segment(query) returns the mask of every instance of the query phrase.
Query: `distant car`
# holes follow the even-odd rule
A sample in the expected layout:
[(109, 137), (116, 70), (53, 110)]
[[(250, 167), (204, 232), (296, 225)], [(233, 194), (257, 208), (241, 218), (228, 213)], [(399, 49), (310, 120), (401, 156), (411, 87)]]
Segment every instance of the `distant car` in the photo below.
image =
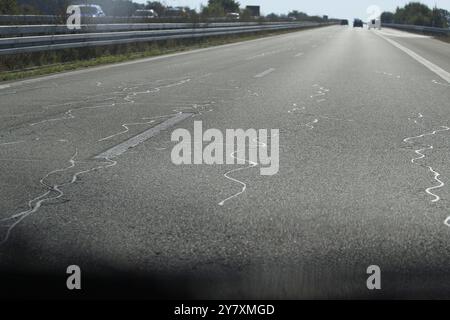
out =
[(363, 28), (364, 26), (364, 25), (363, 21), (359, 19), (355, 19), (353, 23), (353, 27), (356, 28), (354, 27), (359, 27)]
[(74, 5), (74, 6), (79, 8), (80, 9), (81, 17), (95, 18), (98, 17), (104, 17), (106, 16), (102, 9), (99, 5), (91, 4), (80, 4), (78, 5)]
[(349, 21), (347, 20), (341, 20), (340, 25), (349, 25)]
[(240, 18), (240, 14), (238, 13), (230, 12), (232, 13), (227, 13), (226, 17), (229, 19), (234, 20), (239, 20)]
[(139, 17), (153, 19), (158, 17), (158, 14), (152, 9), (148, 9), (150, 10), (136, 10), (136, 11), (133, 15), (133, 17)]
[(174, 18), (172, 19), (179, 18), (188, 18), (189, 16), (189, 14), (184, 7), (168, 7), (165, 11), (164, 13), (164, 17), (167, 18)]

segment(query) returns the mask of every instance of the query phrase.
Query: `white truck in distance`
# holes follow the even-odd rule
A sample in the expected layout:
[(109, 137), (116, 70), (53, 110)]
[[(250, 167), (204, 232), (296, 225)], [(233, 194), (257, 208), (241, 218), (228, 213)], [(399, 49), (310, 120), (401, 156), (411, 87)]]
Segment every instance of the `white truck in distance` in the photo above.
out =
[(381, 19), (373, 19), (369, 21), (368, 26), (369, 30), (372, 29), (372, 28), (381, 30)]

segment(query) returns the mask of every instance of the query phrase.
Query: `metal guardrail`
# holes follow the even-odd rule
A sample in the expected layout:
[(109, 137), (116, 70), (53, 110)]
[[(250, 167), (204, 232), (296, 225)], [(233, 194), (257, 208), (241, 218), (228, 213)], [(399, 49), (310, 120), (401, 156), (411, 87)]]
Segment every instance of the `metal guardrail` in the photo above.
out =
[[(158, 22), (165, 23), (172, 23), (193, 22), (185, 17), (173, 17), (161, 16), (156, 19), (143, 17), (129, 16), (106, 16), (102, 17), (82, 17), (82, 23), (101, 24), (114, 24), (118, 23), (120, 24), (151, 23)], [(63, 15), (0, 15), (0, 25), (32, 25), (53, 24), (64, 23), (67, 17)], [(201, 22), (238, 22), (238, 21), (225, 17), (210, 17)], [(279, 20), (278, 22), (287, 22), (291, 20)]]
[(214, 23), (144, 23), (122, 24), (87, 24), (81, 25), (81, 30), (69, 30), (65, 24), (61, 25), (14, 25), (0, 26), (0, 37), (43, 35), (66, 34), (96, 32), (111, 32), (128, 31), (151, 30), (183, 29), (194, 28), (234, 27), (282, 24), (270, 22), (265, 23), (249, 22), (223, 22), (219, 23)]
[(329, 23), (321, 23), (306, 22), (302, 23), (292, 23), (246, 26), (197, 28), (158, 30), (136, 31), (115, 32), (72, 34), (24, 37), (4, 38), (0, 39), (0, 55), (14, 54), (63, 49), (123, 44), (164, 40), (207, 37), (214, 36), (248, 33), (264, 31), (293, 29), (297, 29), (309, 27), (317, 27), (323, 25), (329, 25)]
[(423, 33), (435, 34), (444, 35), (450, 36), (450, 29), (440, 28), (421, 26), (412, 25), (394, 24), (386, 23), (382, 23), (383, 28), (384, 27), (393, 28), (402, 30), (418, 32)]
[(58, 16), (48, 15), (0, 15), (0, 24), (25, 24), (34, 23), (38, 24), (43, 23), (47, 23), (51, 24), (58, 20)]
[[(63, 15), (0, 15), (0, 25), (6, 25), (17, 24), (24, 25), (37, 24), (35, 25), (44, 24), (56, 24), (61, 23), (65, 21), (67, 17)], [(96, 24), (119, 23), (153, 22), (152, 19), (143, 17), (125, 16), (127, 17), (119, 16), (106, 16), (102, 17), (82, 17), (82, 21), (89, 21)], [(184, 18), (168, 17), (157, 18), (162, 22), (180, 22)], [(170, 21), (163, 21), (165, 20), (172, 20)]]

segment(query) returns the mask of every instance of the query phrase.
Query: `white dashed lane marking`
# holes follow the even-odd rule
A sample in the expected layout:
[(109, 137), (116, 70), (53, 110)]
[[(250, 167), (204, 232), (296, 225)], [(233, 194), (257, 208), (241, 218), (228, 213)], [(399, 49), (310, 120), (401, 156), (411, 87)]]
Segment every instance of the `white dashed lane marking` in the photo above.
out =
[(269, 68), (271, 69), (265, 70), (265, 71), (254, 76), (256, 78), (262, 78), (275, 71), (275, 69), (273, 68)]

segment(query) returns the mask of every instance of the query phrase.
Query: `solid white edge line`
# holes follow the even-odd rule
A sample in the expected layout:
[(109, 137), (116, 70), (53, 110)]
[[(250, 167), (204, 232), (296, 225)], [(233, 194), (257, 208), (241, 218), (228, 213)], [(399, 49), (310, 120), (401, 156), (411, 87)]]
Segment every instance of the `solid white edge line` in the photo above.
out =
[(377, 32), (376, 34), (380, 37), (384, 39), (391, 44), (397, 48), (401, 50), (420, 63), (436, 74), (449, 83), (450, 83), (450, 73), (436, 65), (419, 55), (413, 51), (405, 47), (393, 40), (388, 38)]

